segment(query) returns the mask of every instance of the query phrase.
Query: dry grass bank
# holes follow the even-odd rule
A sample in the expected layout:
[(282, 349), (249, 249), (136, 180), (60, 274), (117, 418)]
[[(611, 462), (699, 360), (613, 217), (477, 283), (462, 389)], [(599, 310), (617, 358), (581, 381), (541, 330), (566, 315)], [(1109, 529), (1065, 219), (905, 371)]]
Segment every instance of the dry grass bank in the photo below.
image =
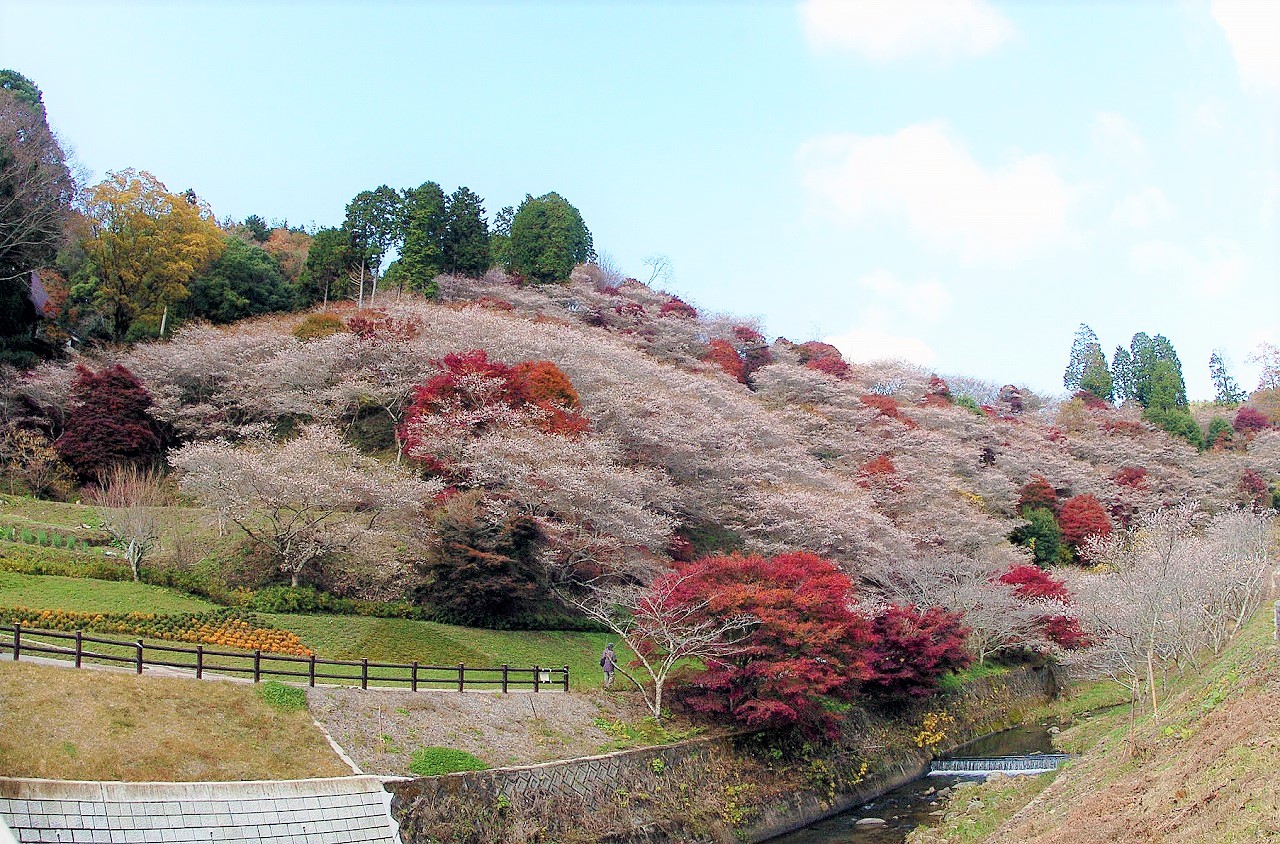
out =
[(307, 712), (279, 712), (268, 705), (247, 685), (189, 679), (144, 677), (105, 671), (85, 671), (0, 661), (0, 775), (68, 779), (144, 781), (161, 780), (181, 781), (279, 779), (345, 775), (351, 772), (333, 752)]

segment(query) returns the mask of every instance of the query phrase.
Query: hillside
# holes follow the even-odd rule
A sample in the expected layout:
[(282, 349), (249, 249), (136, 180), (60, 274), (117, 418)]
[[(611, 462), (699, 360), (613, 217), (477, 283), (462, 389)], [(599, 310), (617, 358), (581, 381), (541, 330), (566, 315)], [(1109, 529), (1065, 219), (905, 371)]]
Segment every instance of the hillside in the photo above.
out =
[(913, 833), (912, 844), (980, 841), (984, 844), (1090, 844), (1108, 842), (1221, 842), (1280, 840), (1280, 656), (1273, 637), (1271, 610), (1258, 613), (1238, 638), (1220, 657), (1175, 682), (1173, 696), (1157, 718), (1139, 713), (1131, 737), (1128, 708), (1121, 706), (1059, 735), (1058, 745), (1082, 756), (1061, 770), (1050, 784), (996, 780), (964, 795), (966, 805), (954, 806), (940, 829)]
[[(1158, 504), (1190, 500), (1215, 513), (1249, 499), (1241, 481), (1251, 472), (1271, 484), (1280, 473), (1280, 434), (1271, 429), (1237, 438), (1234, 448), (1201, 453), (1139, 419), (1136, 411), (1071, 403), (1056, 407), (1024, 390), (959, 379), (952, 384), (902, 364), (849, 365), (824, 343), (767, 342), (748, 321), (699, 316), (693, 306), (634, 282), (608, 279), (587, 265), (567, 285), (521, 286), (496, 271), (479, 281), (442, 276), (439, 302), (384, 291), (375, 308), (358, 312), (342, 302), (326, 314), (267, 317), (223, 327), (189, 326), (168, 340), (105, 353), (91, 366), (122, 365), (142, 383), (165, 448), (224, 440), (248, 443), (265, 431), (284, 435), (305, 425), (331, 426), (341, 438), (388, 465), (435, 467), (420, 495), (469, 487), (479, 493), (461, 517), (500, 528), (516, 517), (530, 519), (538, 535), (522, 574), (527, 599), (548, 606), (547, 585), (619, 571), (642, 577), (671, 560), (719, 550), (805, 548), (838, 561), (867, 584), (882, 583), (904, 569), (946, 567), (956, 554), (998, 573), (1030, 556), (1008, 538), (1021, 524), (1019, 491), (1039, 475), (1062, 497), (1094, 495), (1116, 527)], [(548, 360), (569, 383), (565, 405), (552, 408), (578, 426), (569, 436), (536, 415), (482, 421), (441, 416), (406, 425), (419, 386), (448, 373), (441, 360), (478, 350), (499, 367)], [(439, 539), (439, 522), (394, 522), (309, 564), (301, 580), (338, 595), (367, 599), (408, 599), (423, 576), (415, 565)], [(3, 402), (10, 421), (53, 439), (62, 435), (72, 408), (76, 370), (69, 364), (46, 364), (5, 384)], [(257, 588), (275, 579), (233, 531), (216, 560), (203, 560), (226, 583)], [(187, 548), (173, 565), (199, 564)]]

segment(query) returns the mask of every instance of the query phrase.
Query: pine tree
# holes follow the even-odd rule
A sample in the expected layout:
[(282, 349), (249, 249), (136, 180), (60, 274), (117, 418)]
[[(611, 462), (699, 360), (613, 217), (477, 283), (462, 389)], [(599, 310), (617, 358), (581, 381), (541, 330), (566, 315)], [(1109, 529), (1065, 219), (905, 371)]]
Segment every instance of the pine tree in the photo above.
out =
[(435, 182), (429, 181), (417, 188), (404, 191), (403, 240), (399, 259), (396, 263), (398, 277), (406, 288), (433, 297), (437, 293), (434, 278), (445, 270), (443, 248), (444, 237), (447, 225), (446, 198), (440, 186)]
[(1129, 350), (1123, 346), (1117, 346), (1114, 353), (1111, 369), (1115, 400), (1120, 403), (1129, 400), (1136, 400), (1133, 381), (1133, 359)]

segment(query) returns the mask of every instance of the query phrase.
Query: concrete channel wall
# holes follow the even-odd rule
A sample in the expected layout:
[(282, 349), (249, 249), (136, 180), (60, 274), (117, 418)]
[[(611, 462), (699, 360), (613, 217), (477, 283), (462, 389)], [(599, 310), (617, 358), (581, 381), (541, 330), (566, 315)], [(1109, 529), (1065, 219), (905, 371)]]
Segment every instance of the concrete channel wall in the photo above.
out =
[(0, 778), (0, 813), (15, 839), (23, 844), (149, 844), (200, 842), (263, 842), (267, 844), (400, 844), (397, 827), (390, 814), (390, 796), (377, 776), (350, 777), (285, 781), (178, 783), (91, 782)]

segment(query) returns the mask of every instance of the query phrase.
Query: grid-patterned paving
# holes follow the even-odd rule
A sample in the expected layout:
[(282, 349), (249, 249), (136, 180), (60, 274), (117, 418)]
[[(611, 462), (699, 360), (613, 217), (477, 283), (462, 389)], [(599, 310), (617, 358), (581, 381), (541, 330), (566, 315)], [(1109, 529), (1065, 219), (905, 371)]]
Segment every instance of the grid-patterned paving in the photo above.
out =
[(390, 814), (390, 796), (377, 777), (352, 777), (274, 782), (154, 783), (77, 782), (0, 778), (0, 814), (21, 844), (193, 844), (197, 842), (262, 842), (266, 844), (399, 844), (398, 830)]

